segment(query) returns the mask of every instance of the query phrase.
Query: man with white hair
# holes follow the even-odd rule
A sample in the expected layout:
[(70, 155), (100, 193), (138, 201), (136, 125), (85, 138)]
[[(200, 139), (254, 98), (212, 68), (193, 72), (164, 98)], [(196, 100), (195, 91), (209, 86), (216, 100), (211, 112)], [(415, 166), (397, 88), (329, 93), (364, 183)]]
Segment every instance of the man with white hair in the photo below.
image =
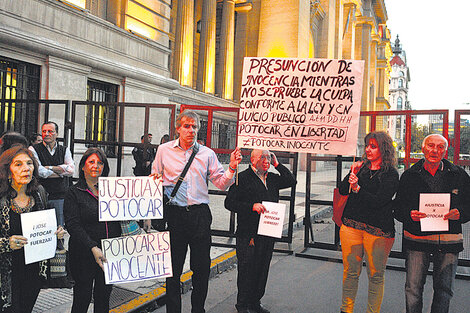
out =
[[(237, 281), (238, 291), (236, 308), (238, 312), (243, 313), (255, 312), (260, 313), (270, 313), (267, 309), (262, 306), (260, 300), (264, 295), (274, 244), (274, 238), (257, 234), (260, 215), (266, 211), (262, 201), (279, 202), (279, 189), (295, 186), (296, 181), (289, 169), (279, 163), (275, 155), (267, 150), (253, 150), (251, 154), (251, 166), (239, 174), (238, 185), (232, 185), (225, 200), (225, 207), (231, 211), (237, 213), (236, 249), (238, 263), (238, 276)], [(268, 172), (271, 163), (280, 174)]]
[[(470, 220), (470, 176), (460, 167), (455, 165), (444, 159), (448, 146), (447, 139), (438, 134), (433, 134), (426, 137), (423, 141), (422, 148), (424, 158), (405, 171), (401, 177), (395, 201), (396, 218), (403, 223), (403, 248), (406, 255), (406, 283), (405, 287), (406, 305), (406, 313), (422, 312), (423, 306), (423, 291), (428, 269), (431, 261), (433, 262), (433, 285), (434, 291), (431, 312), (448, 312), (450, 301), (453, 295), (453, 288), (458, 262), (458, 255), (463, 248), (462, 224)], [(420, 219), (427, 217), (426, 213), (419, 211), (420, 195), (431, 193), (450, 194), (450, 211), (442, 217), (449, 222), (449, 231), (421, 231)]]

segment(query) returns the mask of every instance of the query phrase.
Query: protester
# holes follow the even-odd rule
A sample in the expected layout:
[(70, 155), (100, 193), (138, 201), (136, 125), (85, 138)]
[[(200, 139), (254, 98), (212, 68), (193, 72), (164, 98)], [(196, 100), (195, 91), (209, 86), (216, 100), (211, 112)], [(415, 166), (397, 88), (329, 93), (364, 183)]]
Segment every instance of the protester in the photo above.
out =
[(26, 147), (28, 146), (28, 142), (26, 138), (21, 134), (17, 132), (12, 131), (8, 131), (2, 135), (0, 139), (1, 145), (0, 154), (5, 151), (9, 149), (13, 146), (16, 145), (20, 145)]
[(112, 285), (105, 285), (103, 262), (107, 262), (101, 250), (101, 239), (119, 237), (121, 233), (120, 222), (98, 222), (98, 177), (108, 177), (109, 171), (109, 165), (105, 154), (101, 149), (92, 147), (85, 152), (79, 163), (79, 180), (66, 194), (64, 206), (65, 220), (70, 234), (69, 249), (69, 260), (71, 273), (74, 280), (72, 313), (82, 313), (87, 311), (93, 294), (95, 313), (109, 312), (109, 302)]
[(368, 286), (368, 303), (366, 312), (380, 312), (384, 289), (384, 274), (388, 257), (394, 242), (395, 231), (392, 210), (392, 199), (398, 187), (398, 173), (396, 167), (395, 151), (390, 137), (387, 133), (380, 131), (368, 133), (364, 140), (366, 146), (362, 161), (353, 163), (350, 172), (339, 185), (340, 194), (349, 196), (342, 218), (343, 224), (340, 229), (340, 237), (344, 270), (343, 275), (342, 300), (341, 312), (353, 313), (355, 301), (364, 255), (366, 263), (369, 281)]
[[(46, 278), (46, 262), (36, 262), (25, 265), (24, 245), (28, 243), (28, 239), (22, 235), (21, 214), (45, 209), (46, 199), (46, 194), (43, 188), (37, 182), (37, 164), (33, 155), (26, 147), (16, 146), (5, 151), (0, 157), (0, 208), (2, 217), (0, 227), (0, 304), (1, 312), (31, 312), (39, 293), (41, 285), (41, 280)], [(64, 231), (60, 226), (56, 233), (58, 238), (63, 238)]]
[(152, 167), (152, 163), (154, 160), (156, 153), (156, 149), (150, 146), (153, 137), (151, 133), (146, 136), (141, 136), (141, 144), (137, 147), (132, 150), (133, 157), (136, 164), (134, 168), (133, 167), (133, 172), (135, 176), (148, 176), (151, 172)]
[(73, 175), (75, 167), (69, 148), (61, 145), (57, 142), (57, 138), (59, 129), (57, 124), (51, 121), (47, 121), (42, 126), (42, 134), (43, 142), (34, 145), (30, 148), (39, 164), (39, 181), (45, 188), (49, 195), (49, 200), (48, 207), (55, 208), (58, 225), (64, 225), (63, 205), (65, 194), (69, 186), (69, 177)]
[[(211, 260), (210, 256), (211, 238), (210, 227), (212, 218), (209, 206), (208, 183), (209, 179), (217, 188), (224, 190), (232, 184), (235, 170), (241, 159), (241, 154), (238, 148), (231, 153), (230, 158), (229, 170), (225, 172), (213, 150), (196, 143), (199, 126), (199, 116), (191, 110), (184, 110), (178, 117), (176, 121), (176, 128), (179, 138), (159, 146), (152, 170), (156, 177), (162, 175), (165, 197), (169, 203), (164, 209), (164, 216), (167, 221), (170, 234), (172, 263), (173, 277), (166, 279), (167, 312), (181, 312), (181, 298), (180, 279), (187, 250), (189, 244), (191, 252), (190, 267), (193, 272), (192, 279), (193, 290), (191, 295), (192, 313), (205, 313), (204, 305), (207, 294)], [(193, 152), (195, 152), (194, 160), (177, 190), (175, 186), (179, 177)], [(172, 195), (174, 188), (177, 194)]]
[(36, 144), (42, 143), (42, 138), (41, 134), (40, 134), (35, 133), (31, 134), (29, 138), (29, 142), (30, 146), (32, 146)]
[[(231, 186), (225, 201), (225, 207), (231, 211), (237, 213), (236, 249), (238, 264), (238, 276), (237, 281), (238, 291), (236, 308), (238, 312), (248, 313), (252, 312), (269, 313), (269, 311), (259, 302), (264, 295), (274, 246), (274, 238), (257, 234), (260, 216), (267, 211), (262, 201), (279, 202), (279, 190), (294, 186), (296, 182), (295, 178), (285, 166), (279, 163), (275, 155), (267, 150), (253, 150), (251, 154), (251, 166), (239, 174), (238, 183)], [(271, 164), (279, 171), (280, 175), (268, 171)]]
[[(462, 168), (444, 159), (448, 146), (447, 139), (437, 134), (428, 135), (423, 141), (422, 148), (425, 157), (403, 173), (400, 180), (399, 187), (395, 201), (395, 217), (403, 223), (403, 248), (406, 255), (406, 282), (405, 286), (406, 312), (411, 313), (422, 312), (423, 304), (423, 291), (428, 269), (432, 260), (433, 266), (433, 289), (434, 289), (431, 312), (449, 312), (449, 307), (453, 292), (454, 283), (458, 262), (459, 252), (463, 250), (463, 243), (462, 224), (470, 220), (470, 177)], [(446, 195), (450, 195), (450, 211), (442, 217), (448, 221), (448, 231), (438, 231), (426, 232), (421, 230), (421, 219), (428, 217), (426, 213), (419, 211), (421, 195), (430, 193)]]
[(170, 138), (168, 134), (164, 134), (161, 138), (160, 140), (160, 144), (163, 144), (170, 141)]

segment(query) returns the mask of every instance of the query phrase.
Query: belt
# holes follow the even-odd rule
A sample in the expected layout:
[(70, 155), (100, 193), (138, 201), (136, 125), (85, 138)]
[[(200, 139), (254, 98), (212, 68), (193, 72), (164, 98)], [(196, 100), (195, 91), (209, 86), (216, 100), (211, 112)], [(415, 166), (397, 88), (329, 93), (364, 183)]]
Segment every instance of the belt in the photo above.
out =
[(173, 207), (180, 210), (184, 210), (188, 212), (192, 210), (194, 210), (208, 205), (204, 203), (202, 204), (197, 204), (184, 206), (172, 205), (168, 205), (169, 207)]

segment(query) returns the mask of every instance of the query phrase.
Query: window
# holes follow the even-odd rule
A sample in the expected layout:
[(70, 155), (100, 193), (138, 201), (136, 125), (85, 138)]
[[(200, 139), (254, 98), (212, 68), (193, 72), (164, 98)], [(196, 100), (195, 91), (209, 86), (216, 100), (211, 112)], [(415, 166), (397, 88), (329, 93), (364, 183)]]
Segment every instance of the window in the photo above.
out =
[(399, 79), (398, 86), (400, 88), (404, 87), (403, 86), (403, 79)]
[(397, 110), (402, 110), (402, 101), (403, 103), (402, 97), (398, 97), (397, 102)]
[[(1, 121), (0, 126), (0, 133), (9, 130), (13, 130), (21, 133), (27, 136), (37, 131), (38, 115), (38, 103), (26, 103), (20, 100), (39, 100), (39, 96), (40, 66), (18, 61), (0, 56), (0, 117)], [(11, 100), (18, 100), (14, 102)]]
[[(112, 142), (116, 141), (116, 130), (117, 108), (116, 106), (109, 103), (116, 103), (118, 96), (118, 85), (111, 84), (94, 80), (88, 80), (87, 87), (87, 100), (98, 103), (103, 101), (103, 104), (92, 104), (87, 106), (85, 121), (85, 140), (109, 141)], [(115, 146), (109, 145), (104, 146), (100, 146), (106, 153), (108, 157), (115, 157)]]

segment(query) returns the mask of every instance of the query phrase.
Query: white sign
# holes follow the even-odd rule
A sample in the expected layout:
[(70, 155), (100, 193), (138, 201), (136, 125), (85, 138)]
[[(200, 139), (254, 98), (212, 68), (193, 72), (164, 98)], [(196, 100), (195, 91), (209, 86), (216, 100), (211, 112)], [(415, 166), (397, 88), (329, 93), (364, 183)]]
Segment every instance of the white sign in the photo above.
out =
[(130, 220), (153, 219), (159, 219), (163, 218), (162, 191), (162, 184), (161, 180), (148, 177), (99, 177), (99, 221), (117, 221)]
[(107, 262), (103, 263), (104, 267), (105, 283), (109, 284), (133, 282), (166, 277), (172, 277), (172, 269), (170, 247), (170, 240), (169, 231), (148, 234), (105, 239), (102, 240), (102, 250)]
[(258, 235), (263, 235), (277, 238), (281, 238), (282, 234), (286, 205), (283, 203), (278, 203), (263, 201), (262, 203), (266, 209), (265, 213), (261, 214), (258, 229)]
[(242, 148), (252, 148), (285, 151), (340, 155), (355, 155), (357, 142), (362, 92), (364, 60), (307, 59), (251, 57), (244, 60), (239, 116), (238, 117), (238, 146)]
[(49, 210), (44, 210), (20, 214), (22, 227), (23, 236), (27, 238), (28, 242), (24, 247), (25, 264), (28, 264), (52, 258), (55, 254), (57, 242), (57, 237), (55, 233), (57, 228), (55, 209), (47, 209)]
[(449, 224), (448, 220), (443, 219), (444, 215), (448, 213), (450, 209), (450, 194), (446, 193), (430, 193), (428, 194), (420, 194), (419, 211), (427, 214), (427, 217), (421, 219), (421, 231), (449, 231)]

